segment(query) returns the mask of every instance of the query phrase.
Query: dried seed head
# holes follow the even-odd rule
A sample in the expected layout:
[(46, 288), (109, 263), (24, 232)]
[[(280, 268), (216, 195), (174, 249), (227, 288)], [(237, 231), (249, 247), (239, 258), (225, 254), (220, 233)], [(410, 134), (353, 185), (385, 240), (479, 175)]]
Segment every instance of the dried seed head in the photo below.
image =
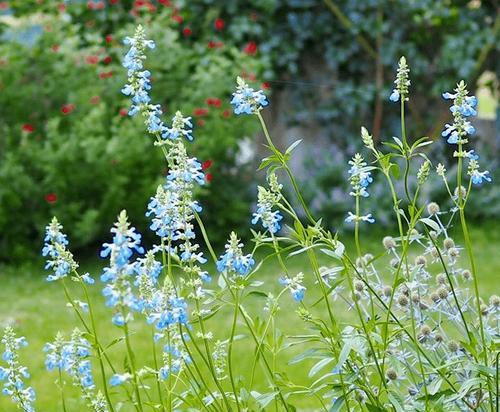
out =
[(436, 334), (435, 337), (436, 342), (438, 343), (442, 343), (444, 340), (443, 336), (440, 334)]
[(450, 340), (447, 345), (448, 350), (453, 353), (456, 353), (459, 349), (460, 348), (458, 343), (456, 341), (452, 340)]
[(437, 290), (437, 294), (439, 297), (439, 299), (443, 300), (447, 299), (449, 293), (447, 288), (443, 286)]
[(358, 257), (355, 262), (356, 267), (359, 269), (359, 268), (363, 268), (365, 264), (364, 260), (363, 259), (363, 258)]
[(374, 258), (374, 256), (372, 254), (368, 253), (366, 254), (365, 254), (363, 258), (364, 258), (364, 260), (365, 264), (369, 264)]
[(384, 296), (389, 297), (392, 295), (392, 287), (388, 286), (385, 286), (382, 291)]
[(420, 296), (417, 294), (415, 293), (411, 295), (411, 299), (414, 304), (418, 304), (420, 301)]
[(460, 254), (458, 249), (454, 247), (450, 249), (449, 248), (448, 254), (449, 252), (449, 256), (455, 258), (459, 256)]
[(410, 291), (408, 287), (406, 285), (402, 285), (401, 288), (401, 293), (407, 296), (407, 298), (410, 294)]
[(433, 292), (432, 294), (431, 292), (430, 299), (435, 303), (439, 302), (440, 298), (438, 294), (435, 292)]
[(500, 305), (500, 297), (496, 295), (492, 295), (489, 300), (490, 305), (491, 305), (496, 308), (498, 308)]
[(427, 259), (422, 255), (420, 255), (415, 258), (415, 265), (425, 267), (427, 263)]
[(420, 334), (427, 337), (428, 336), (431, 334), (432, 330), (428, 325), (425, 324), (421, 326), (420, 330)]
[(354, 292), (353, 296), (354, 300), (358, 301), (362, 299), (362, 295), (358, 292)]
[(409, 302), (407, 296), (403, 295), (400, 295), (398, 299), (398, 303), (401, 307), (405, 307), (407, 306)]
[(480, 307), (481, 314), (484, 316), (487, 316), (489, 312), (488, 307), (486, 304), (481, 304)]
[(430, 237), (435, 240), (436, 238), (437, 240), (438, 234), (436, 231), (432, 230), (429, 233)]
[(455, 247), (455, 243), (452, 238), (446, 238), (445, 240), (444, 238), (443, 245), (446, 250), (452, 249), (451, 248)]
[(362, 292), (364, 289), (364, 283), (362, 281), (356, 280), (354, 283), (354, 287), (357, 292)]
[(462, 271), (462, 277), (466, 280), (470, 280), (472, 277), (472, 275), (470, 271), (466, 269)]
[(388, 368), (386, 372), (386, 376), (388, 379), (393, 381), (397, 379), (397, 372), (392, 368)]
[[(460, 187), (461, 191), (461, 195), (462, 199), (466, 197), (467, 191), (465, 187), (462, 186)], [(459, 196), (458, 186), (454, 191), (454, 195), (457, 199)]]
[(445, 285), (447, 282), (447, 278), (445, 274), (443, 273), (441, 273), (436, 276), (436, 283), (440, 285)]
[(427, 209), (429, 215), (434, 215), (440, 212), (440, 209), (438, 204), (434, 202), (432, 202), (428, 204)]
[(393, 237), (391, 236), (388, 236), (384, 237), (382, 242), (384, 247), (387, 249), (392, 249), (396, 247), (396, 243)]
[(412, 237), (417, 237), (419, 236), (419, 232), (415, 229), (413, 229), (409, 232), (411, 238)]
[(393, 268), (397, 268), (399, 266), (400, 262), (401, 261), (397, 258), (393, 258), (392, 260), (391, 258), (390, 264)]

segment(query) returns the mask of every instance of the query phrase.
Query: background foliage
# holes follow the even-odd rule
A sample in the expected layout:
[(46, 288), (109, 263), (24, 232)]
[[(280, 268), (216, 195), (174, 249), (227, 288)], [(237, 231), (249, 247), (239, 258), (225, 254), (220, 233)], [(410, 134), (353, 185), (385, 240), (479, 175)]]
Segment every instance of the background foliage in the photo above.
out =
[[(447, 110), (438, 97), (461, 77), (467, 80), (472, 90), (482, 72), (494, 69), (496, 38), (499, 24), (494, 1), (444, 1), (306, 0), (210, 1), (126, 0), (56, 1), (16, 0), (2, 3), (4, 41), (0, 46), (0, 258), (23, 256), (41, 238), (41, 230), (51, 215), (57, 214), (62, 222), (72, 221), (70, 236), (75, 246), (91, 245), (105, 232), (122, 205), (126, 205), (133, 222), (145, 228), (144, 209), (159, 180), (160, 157), (151, 158), (150, 141), (144, 135), (143, 126), (123, 114), (128, 100), (118, 92), (126, 78), (119, 62), (124, 51), (120, 41), (140, 21), (159, 45), (148, 61), (155, 74), (154, 87), (169, 119), (177, 108), (196, 117), (196, 145), (192, 151), (202, 160), (211, 159), (213, 180), (201, 197), (211, 228), (233, 228), (248, 215), (254, 190), (247, 163), (238, 148), (242, 139), (256, 131), (245, 119), (231, 120), (228, 100), (236, 75), (243, 75), (256, 86), (270, 87), (274, 96), (287, 92), (288, 124), (319, 124), (331, 143), (328, 151), (320, 151), (324, 160), (312, 155), (317, 165), (304, 175), (315, 209), (333, 222), (338, 219), (344, 197), (342, 186), (345, 159), (354, 152), (360, 125), (368, 126), (376, 137), (397, 133), (396, 118), (386, 115), (394, 63), (404, 53), (412, 65), (412, 99), (410, 103), (410, 137), (438, 136)], [(499, 195), (491, 190), (481, 198), (491, 204)], [(479, 206), (475, 210), (492, 214), (492, 209)]]

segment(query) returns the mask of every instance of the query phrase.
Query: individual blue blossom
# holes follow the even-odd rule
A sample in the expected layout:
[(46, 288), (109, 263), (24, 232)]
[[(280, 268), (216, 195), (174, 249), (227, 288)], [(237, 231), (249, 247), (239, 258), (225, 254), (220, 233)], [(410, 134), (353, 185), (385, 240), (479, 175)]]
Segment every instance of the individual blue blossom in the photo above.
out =
[(111, 231), (114, 234), (112, 243), (105, 243), (101, 252), (101, 257), (110, 257), (110, 266), (105, 268), (100, 280), (107, 283), (103, 290), (103, 294), (106, 298), (106, 305), (115, 308), (115, 313), (112, 319), (114, 324), (118, 326), (122, 326), (128, 321), (131, 316), (127, 311), (129, 310), (139, 310), (139, 303), (132, 290), (132, 279), (135, 272), (135, 263), (130, 263), (130, 259), (135, 251), (140, 254), (144, 253), (144, 249), (140, 245), (141, 237), (129, 223), (126, 212), (122, 211), (119, 216), (117, 221)]
[(115, 374), (111, 377), (110, 381), (110, 385), (113, 386), (118, 386), (128, 381), (132, 378), (132, 375), (128, 373), (124, 373), (126, 374)]
[(280, 284), (287, 287), (290, 291), (292, 296), (295, 301), (300, 302), (304, 299), (306, 288), (302, 283), (304, 277), (303, 273), (300, 273), (293, 277), (294, 278), (284, 277), (280, 278), (279, 281)]
[(371, 213), (367, 214), (368, 215), (357, 216), (351, 212), (348, 212), (348, 216), (345, 218), (345, 222), (351, 222), (362, 221), (370, 223), (374, 223), (375, 221), (375, 219), (373, 218)]
[(410, 71), (404, 56), (402, 56), (399, 61), (396, 78), (394, 82), (396, 86), (393, 90), (390, 96), (390, 101), (395, 102), (399, 101), (401, 99), (405, 101), (409, 100), (408, 95), (409, 91), (408, 89), (411, 83), (409, 79), (409, 71)]
[(269, 104), (267, 98), (261, 89), (256, 91), (247, 84), (241, 77), (237, 77), (237, 87), (236, 92), (233, 93), (231, 103), (234, 107), (234, 114), (254, 114), (260, 111), (261, 109)]
[(247, 276), (255, 263), (252, 254), (244, 255), (242, 249), (243, 245), (237, 237), (236, 232), (231, 232), (230, 237), (225, 247), (226, 252), (220, 258), (216, 263), (217, 270), (220, 272), (228, 271), (236, 274), (240, 276)]
[(471, 178), (472, 183), (476, 185), (479, 185), (483, 183), (483, 181), (487, 182), (491, 182), (493, 180), (491, 179), (489, 171), (479, 171), (479, 166), (478, 162), (474, 159), (471, 159), (469, 162), (468, 169), (468, 173)]
[[(454, 100), (454, 104), (450, 108), (450, 112), (454, 113), (458, 111), (461, 115), (468, 117), (469, 116), (476, 116), (477, 112), (476, 108), (478, 102), (476, 96), (467, 96), (465, 92), (463, 95), (463, 88), (461, 91), (460, 84), (459, 84), (454, 94), (452, 93), (446, 92), (442, 94), (442, 97), (447, 100)], [(460, 83), (463, 84), (463, 82)]]
[(259, 220), (262, 222), (262, 226), (272, 234), (278, 233), (281, 227), (280, 221), (284, 218), (278, 210), (272, 211), (273, 207), (277, 206), (282, 196), (281, 193), (282, 186), (278, 182), (275, 174), (271, 173), (268, 178), (269, 189), (259, 186), (258, 189), (257, 211), (253, 214), (252, 224), (256, 224)]
[(95, 279), (91, 277), (89, 273), (86, 273), (81, 276), (81, 280), (85, 283), (91, 285), (95, 283)]
[(6, 367), (0, 365), (0, 381), (3, 381), (3, 394), (10, 397), (13, 402), (17, 407), (25, 412), (35, 412), (33, 404), (35, 400), (35, 393), (32, 387), (26, 387), (25, 380), (31, 378), (28, 369), (20, 364), (18, 355), (19, 349), (28, 345), (27, 340), (23, 337), (17, 337), (11, 327), (6, 327), (1, 342), (4, 347), (4, 351), (2, 355), (2, 360), (6, 363)]
[(63, 227), (59, 223), (55, 217), (53, 217), (52, 221), (46, 228), (46, 234), (44, 240), (44, 246), (42, 250), (42, 256), (48, 257), (45, 269), (53, 270), (53, 274), (47, 276), (47, 281), (55, 281), (63, 278), (73, 271), (77, 269), (78, 265), (74, 260), (72, 254), (66, 247), (68, 244), (67, 236), (62, 232)]

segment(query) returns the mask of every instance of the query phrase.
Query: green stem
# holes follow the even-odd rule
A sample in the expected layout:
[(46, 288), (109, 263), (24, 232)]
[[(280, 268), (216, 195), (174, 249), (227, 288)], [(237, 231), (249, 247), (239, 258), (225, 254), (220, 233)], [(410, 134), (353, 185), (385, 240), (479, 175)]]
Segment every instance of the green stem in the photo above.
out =
[[(239, 397), (236, 386), (233, 373), (232, 357), (232, 353), (235, 333), (236, 329), (238, 314), (239, 300), (240, 298), (238, 290), (236, 292), (235, 306), (234, 310), (230, 336), (228, 347), (227, 360), (228, 358), (228, 367), (231, 384), (235, 398), (237, 410), (240, 411)], [(228, 287), (232, 287), (229, 284)]]
[(123, 328), (122, 326), (125, 339), (126, 347), (128, 356), (129, 364), (133, 377), (134, 385), (134, 389), (136, 396), (136, 400), (138, 409), (142, 412), (143, 408), (140, 394), (139, 383), (136, 369), (135, 364), (134, 354), (131, 346), (129, 334), (128, 326), (126, 318), (126, 314), (123, 307), (121, 309), (122, 315), (125, 321)]
[[(157, 373), (159, 368), (158, 363), (157, 357), (156, 348), (154, 337), (154, 330), (152, 327), (151, 331), (152, 349), (154, 368), (156, 373)], [(156, 384), (157, 389), (162, 411), (165, 412), (165, 408), (163, 400), (162, 392), (160, 383), (158, 375), (156, 374), (155, 378)]]

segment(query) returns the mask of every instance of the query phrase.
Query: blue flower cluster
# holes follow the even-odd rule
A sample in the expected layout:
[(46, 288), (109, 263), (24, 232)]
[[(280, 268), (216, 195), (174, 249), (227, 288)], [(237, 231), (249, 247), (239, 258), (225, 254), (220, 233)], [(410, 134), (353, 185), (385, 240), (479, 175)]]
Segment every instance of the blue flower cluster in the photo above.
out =
[(252, 254), (244, 255), (242, 249), (243, 245), (237, 237), (236, 233), (231, 232), (230, 237), (225, 247), (226, 252), (220, 258), (216, 263), (217, 270), (220, 272), (225, 272), (233, 273), (240, 276), (244, 276), (248, 275), (255, 263)]
[(405, 101), (409, 100), (408, 96), (409, 90), (408, 90), (411, 83), (409, 79), (409, 71), (410, 71), (404, 56), (402, 56), (399, 61), (398, 65), (397, 74), (396, 78), (394, 82), (396, 86), (393, 90), (389, 98), (391, 102), (396, 102), (401, 99)]
[(237, 79), (237, 87), (236, 92), (233, 93), (231, 103), (234, 107), (234, 113), (238, 115), (241, 114), (254, 114), (260, 111), (261, 109), (269, 104), (267, 98), (261, 89), (256, 91), (252, 88), (239, 76)]
[(473, 116), (477, 115), (477, 106), (478, 102), (476, 96), (468, 96), (468, 92), (464, 81), (460, 81), (457, 85), (453, 93), (447, 92), (443, 93), (443, 98), (447, 100), (453, 100), (450, 110), (453, 116), (453, 124), (445, 124), (445, 128), (442, 133), (442, 137), (446, 138), (448, 143), (458, 145), (458, 150), (454, 154), (455, 157), (461, 157), (469, 160), (468, 171), (469, 175), (473, 184), (478, 185), (484, 182), (491, 182), (492, 180), (489, 175), (489, 171), (479, 171), (479, 165), (477, 161), (479, 157), (474, 150), (467, 151), (463, 149), (463, 145), (468, 143), (468, 136), (475, 134), (475, 128), (468, 119)]
[(282, 196), (281, 193), (282, 185), (278, 184), (277, 178), (275, 174), (271, 173), (268, 177), (269, 190), (260, 186), (258, 188), (257, 211), (253, 214), (252, 224), (256, 224), (260, 219), (262, 223), (262, 226), (272, 234), (278, 233), (281, 227), (280, 221), (284, 218), (278, 210), (272, 211), (273, 207), (279, 204), (279, 202)]
[[(350, 169), (348, 170), (349, 178), (348, 178), (352, 188), (352, 190), (349, 194), (354, 197), (368, 197), (369, 195), (367, 188), (373, 181), (371, 174), (372, 167), (368, 167), (362, 156), (357, 152), (354, 157), (349, 161)], [(347, 222), (357, 222), (362, 221), (370, 223), (374, 223), (375, 221), (371, 214), (363, 215), (358, 216), (358, 215), (348, 211), (348, 215), (345, 220)]]
[(45, 269), (51, 269), (54, 273), (47, 276), (47, 281), (55, 281), (66, 277), (71, 271), (76, 269), (77, 265), (73, 258), (72, 254), (65, 248), (68, 244), (67, 236), (62, 231), (63, 227), (59, 223), (55, 217), (54, 217), (49, 225), (45, 228), (46, 234), (44, 240), (44, 246), (42, 250), (42, 256), (48, 257)]
[(92, 374), (91, 363), (89, 359), (91, 354), (90, 349), (90, 343), (82, 336), (82, 332), (75, 328), (69, 341), (65, 341), (62, 335), (58, 334), (54, 342), (45, 344), (44, 350), (46, 353), (46, 367), (48, 371), (56, 370), (63, 371), (69, 374), (81, 388), (87, 391), (95, 389), (94, 379)]
[(278, 280), (280, 284), (287, 287), (290, 291), (292, 296), (295, 301), (300, 302), (304, 299), (306, 288), (302, 283), (303, 281), (303, 273), (300, 273), (292, 278), (286, 277), (282, 277)]
[(144, 254), (144, 250), (140, 245), (141, 235), (135, 232), (135, 228), (131, 228), (125, 211), (121, 211), (117, 221), (111, 231), (114, 234), (112, 243), (105, 243), (100, 254), (102, 258), (110, 257), (110, 266), (105, 268), (100, 280), (107, 284), (103, 290), (103, 294), (106, 298), (106, 304), (111, 307), (115, 307), (116, 311), (113, 317), (113, 323), (118, 326), (123, 326), (132, 314), (123, 315), (128, 309), (135, 310), (140, 310), (140, 305), (132, 290), (131, 278), (135, 272), (135, 264), (129, 261), (135, 251), (140, 254)]
[(20, 364), (18, 354), (19, 348), (29, 345), (24, 337), (17, 337), (11, 327), (7, 327), (4, 331), (4, 335), (1, 341), (5, 349), (2, 355), (2, 360), (6, 362), (6, 367), (0, 366), (0, 381), (4, 381), (2, 393), (7, 396), (11, 397), (12, 401), (16, 404), (18, 408), (25, 412), (35, 412), (33, 404), (35, 400), (35, 393), (33, 387), (26, 387), (24, 380), (31, 378), (28, 369)]

